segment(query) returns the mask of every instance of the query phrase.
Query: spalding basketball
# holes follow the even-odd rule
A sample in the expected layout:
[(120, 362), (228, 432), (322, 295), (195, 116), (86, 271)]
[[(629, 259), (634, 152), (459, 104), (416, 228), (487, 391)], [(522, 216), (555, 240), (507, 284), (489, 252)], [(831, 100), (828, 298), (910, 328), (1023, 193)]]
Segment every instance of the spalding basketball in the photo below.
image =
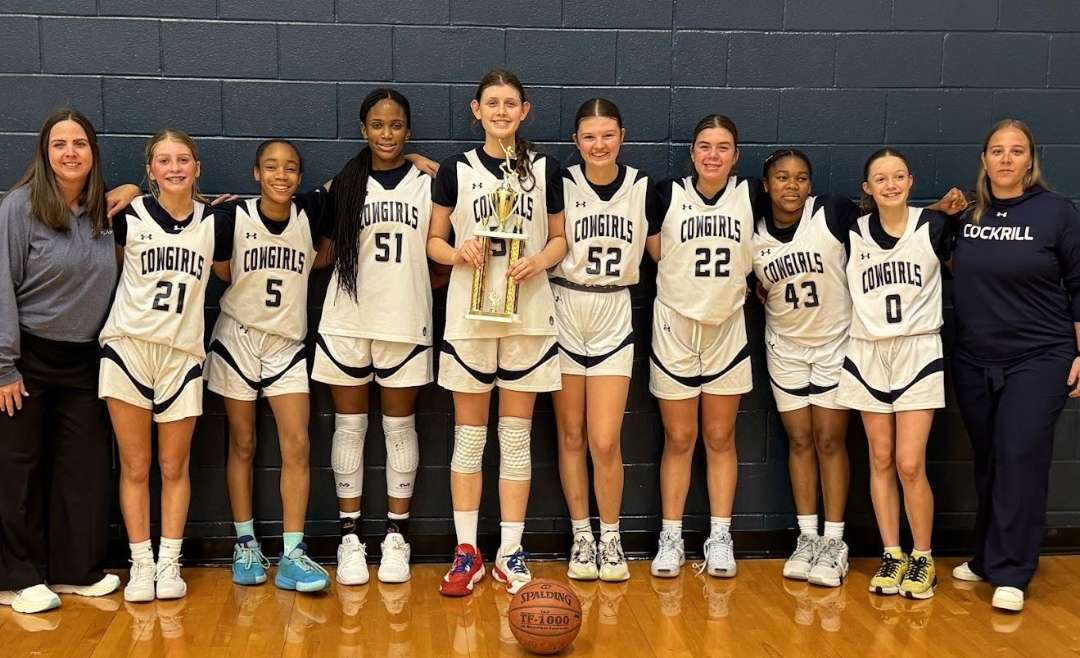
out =
[(508, 614), (511, 631), (520, 644), (530, 651), (539, 654), (550, 654), (555, 653), (570, 645), (579, 632), (582, 618), (580, 601), (567, 587), (555, 581), (539, 578), (521, 588), (511, 601)]

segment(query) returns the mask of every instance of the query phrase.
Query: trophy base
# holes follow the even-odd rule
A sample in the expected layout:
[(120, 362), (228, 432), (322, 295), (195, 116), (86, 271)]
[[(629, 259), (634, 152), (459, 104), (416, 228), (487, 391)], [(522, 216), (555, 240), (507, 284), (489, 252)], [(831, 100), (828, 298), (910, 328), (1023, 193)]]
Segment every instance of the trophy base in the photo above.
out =
[(520, 232), (504, 231), (485, 229), (476, 229), (473, 234), (475, 237), (486, 237), (490, 239), (515, 240), (524, 240), (524, 234)]
[(465, 315), (465, 319), (473, 320), (495, 322), (507, 324), (517, 323), (520, 320), (518, 314), (491, 313), (481, 312), (470, 312)]

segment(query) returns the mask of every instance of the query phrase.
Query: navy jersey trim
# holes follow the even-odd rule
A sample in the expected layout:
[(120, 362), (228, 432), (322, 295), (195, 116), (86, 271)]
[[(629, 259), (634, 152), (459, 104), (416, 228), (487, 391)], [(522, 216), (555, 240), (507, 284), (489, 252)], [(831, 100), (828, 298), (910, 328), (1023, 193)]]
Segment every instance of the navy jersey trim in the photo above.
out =
[(324, 353), (331, 362), (340, 370), (348, 376), (358, 379), (362, 379), (367, 377), (373, 373), (373, 365), (359, 367), (346, 365), (337, 359), (331, 352), (322, 334), (316, 334), (316, 344), (321, 347)]
[(824, 386), (816, 384), (812, 382), (804, 386), (797, 388), (788, 388), (778, 383), (770, 374), (769, 379), (771, 384), (776, 388), (790, 395), (797, 397), (808, 397), (812, 395), (819, 395), (837, 388), (839, 383)]
[(868, 384), (859, 371), (857, 367), (849, 357), (844, 358), (843, 369), (848, 372), (860, 382), (870, 395), (879, 401), (886, 404), (893, 404), (908, 390), (921, 380), (933, 374), (944, 370), (944, 358), (938, 358), (924, 366), (906, 386), (886, 392), (877, 389)]
[(265, 389), (273, 385), (299, 363), (304, 363), (306, 368), (306, 355), (304, 347), (301, 345), (291, 359), (289, 364), (278, 373), (266, 378), (260, 380), (259, 385), (261, 389)]
[(148, 400), (153, 401), (154, 396), (154, 392), (153, 388), (138, 381), (131, 372), (118, 353), (110, 346), (107, 345), (102, 348), (101, 355), (103, 359), (107, 359), (116, 363), (119, 367), (129, 379), (141, 395)]
[(237, 361), (224, 345), (221, 341), (214, 339), (209, 346), (209, 351), (220, 356), (247, 385), (251, 390), (255, 391), (259, 390), (259, 382), (249, 378), (242, 372)]
[(379, 379), (386, 379), (392, 376), (413, 359), (430, 348), (430, 346), (420, 345), (419, 344), (414, 346), (413, 350), (397, 365), (386, 368), (374, 368), (375, 375)]
[(716, 373), (711, 375), (687, 376), (682, 376), (674, 374), (665, 366), (660, 361), (654, 351), (650, 355), (650, 359), (661, 371), (674, 380), (688, 387), (695, 388), (699, 388), (718, 379), (729, 372), (743, 361), (750, 357), (750, 347), (747, 342), (740, 350), (728, 365)]
[(160, 403), (153, 404), (153, 414), (160, 414), (169, 408), (180, 396), (188, 385), (197, 380), (201, 382), (203, 371), (201, 364), (196, 364), (186, 373), (183, 381), (171, 397)]
[(631, 331), (620, 343), (619, 345), (606, 353), (592, 356), (579, 354), (572, 351), (559, 344), (558, 347), (560, 351), (585, 368), (589, 368), (597, 366), (628, 346), (632, 346), (634, 341), (634, 335)]
[(450, 356), (471, 376), (476, 380), (486, 385), (495, 383), (496, 373), (485, 373), (471, 367), (464, 361), (450, 342), (444, 339), (442, 346), (442, 352)]
[(559, 348), (557, 344), (553, 344), (547, 352), (538, 359), (538, 361), (523, 370), (512, 370), (500, 368), (497, 369), (497, 376), (499, 380), (506, 381), (516, 381), (523, 378), (551, 359), (557, 356)]

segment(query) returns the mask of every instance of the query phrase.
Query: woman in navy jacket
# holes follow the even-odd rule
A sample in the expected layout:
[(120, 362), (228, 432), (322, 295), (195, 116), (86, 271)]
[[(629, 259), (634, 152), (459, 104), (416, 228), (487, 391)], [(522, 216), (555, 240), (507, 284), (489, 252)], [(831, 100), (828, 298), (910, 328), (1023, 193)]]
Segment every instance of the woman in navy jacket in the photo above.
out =
[(1023, 608), (1024, 592), (1036, 569), (1043, 534), (1055, 423), (1068, 397), (1080, 397), (1080, 215), (1068, 199), (1048, 190), (1042, 177), (1033, 137), (1025, 123), (1008, 118), (994, 125), (985, 140), (976, 188), (976, 203), (964, 216), (958, 229), (953, 268), (957, 338), (954, 357), (954, 381), (957, 399), (973, 446), (978, 504), (973, 558), (953, 570), (956, 578), (969, 581), (988, 580), (994, 585), (993, 607), (1017, 612)]

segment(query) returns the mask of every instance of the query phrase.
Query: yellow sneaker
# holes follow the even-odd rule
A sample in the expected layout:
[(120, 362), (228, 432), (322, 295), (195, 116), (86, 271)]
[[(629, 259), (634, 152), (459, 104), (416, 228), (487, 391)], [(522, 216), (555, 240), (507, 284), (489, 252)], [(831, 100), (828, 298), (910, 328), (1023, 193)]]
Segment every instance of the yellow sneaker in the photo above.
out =
[(886, 551), (882, 556), (882, 562), (869, 584), (869, 592), (885, 595), (894, 595), (899, 592), (901, 583), (904, 579), (909, 567), (909, 557), (901, 551), (892, 552)]
[(933, 597), (937, 580), (934, 562), (932, 557), (928, 555), (921, 555), (910, 560), (908, 568), (900, 584), (900, 595), (912, 599), (928, 599)]

